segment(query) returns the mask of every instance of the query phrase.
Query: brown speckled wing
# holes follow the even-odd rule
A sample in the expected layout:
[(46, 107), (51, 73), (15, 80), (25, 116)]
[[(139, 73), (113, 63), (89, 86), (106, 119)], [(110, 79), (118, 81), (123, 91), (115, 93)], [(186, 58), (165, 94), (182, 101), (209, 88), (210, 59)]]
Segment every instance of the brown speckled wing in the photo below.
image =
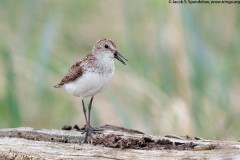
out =
[(65, 84), (75, 80), (76, 79), (81, 76), (82, 76), (83, 72), (83, 68), (81, 66), (82, 61), (79, 61), (77, 62), (73, 65), (65, 76), (59, 84), (54, 86), (56, 88), (58, 88), (64, 85)]
[(91, 67), (94, 62), (96, 59), (94, 55), (90, 53), (91, 54), (89, 54), (81, 61), (76, 62), (70, 69), (68, 72), (59, 84), (54, 86), (56, 88), (58, 88), (64, 85), (65, 84), (70, 82), (73, 81), (79, 77), (81, 77), (83, 74), (85, 69), (83, 68), (90, 67)]

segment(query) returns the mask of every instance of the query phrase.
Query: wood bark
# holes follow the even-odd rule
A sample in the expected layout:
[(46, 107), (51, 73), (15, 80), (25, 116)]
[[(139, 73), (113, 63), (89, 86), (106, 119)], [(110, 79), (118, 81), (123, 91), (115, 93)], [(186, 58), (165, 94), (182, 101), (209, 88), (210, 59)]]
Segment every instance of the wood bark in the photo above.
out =
[(83, 144), (84, 135), (81, 131), (73, 130), (68, 131), (64, 130), (46, 129), (20, 128), (0, 129), (0, 159), (76, 159), (161, 159), (230, 159), (240, 159), (240, 142), (236, 141), (227, 141), (207, 140), (196, 137), (168, 135), (163, 137), (161, 136), (155, 136), (143, 134), (141, 132), (108, 125), (103, 127), (104, 130), (94, 135), (89, 144)]

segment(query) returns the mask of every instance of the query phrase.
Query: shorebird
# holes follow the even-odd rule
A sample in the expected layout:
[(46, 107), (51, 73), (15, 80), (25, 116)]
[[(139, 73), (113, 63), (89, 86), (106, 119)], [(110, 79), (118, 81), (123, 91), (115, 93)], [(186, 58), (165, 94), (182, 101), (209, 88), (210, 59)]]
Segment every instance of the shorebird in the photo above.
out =
[[(115, 72), (115, 68), (113, 59), (115, 58), (121, 62), (126, 65), (125, 61), (129, 61), (119, 53), (116, 48), (116, 44), (110, 39), (100, 39), (95, 43), (91, 52), (83, 59), (73, 64), (69, 71), (61, 81), (61, 82), (53, 87), (58, 88), (63, 88), (70, 94), (74, 96), (80, 97), (82, 99), (82, 103), (83, 111), (86, 123), (85, 127), (84, 125), (85, 138), (84, 142), (87, 142), (88, 138), (91, 137), (94, 132), (94, 128), (91, 127), (90, 118), (90, 114), (92, 106), (93, 99), (95, 95), (101, 91), (112, 78)], [(90, 102), (88, 106), (88, 118), (87, 116), (84, 99), (91, 96)]]

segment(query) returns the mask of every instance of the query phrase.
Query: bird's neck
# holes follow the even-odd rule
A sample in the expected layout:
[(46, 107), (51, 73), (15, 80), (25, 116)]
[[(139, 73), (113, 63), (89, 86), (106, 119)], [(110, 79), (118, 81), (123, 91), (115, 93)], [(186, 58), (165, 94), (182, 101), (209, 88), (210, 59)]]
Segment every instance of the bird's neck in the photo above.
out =
[(94, 55), (95, 59), (94, 63), (92, 64), (96, 67), (93, 68), (96, 68), (95, 72), (98, 72), (102, 74), (114, 73), (115, 68), (113, 58), (107, 56), (101, 55)]

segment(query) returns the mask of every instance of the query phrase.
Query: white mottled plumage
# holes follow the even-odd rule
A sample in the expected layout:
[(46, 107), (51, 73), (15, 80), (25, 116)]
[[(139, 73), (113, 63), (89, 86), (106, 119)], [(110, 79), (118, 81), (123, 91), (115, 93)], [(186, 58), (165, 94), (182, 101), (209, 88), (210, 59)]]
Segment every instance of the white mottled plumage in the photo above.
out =
[(100, 92), (112, 78), (115, 70), (114, 63), (112, 58), (107, 57), (108, 53), (102, 54), (107, 56), (101, 56), (101, 58), (95, 62), (94, 68), (87, 68), (87, 65), (86, 68), (85, 74), (73, 81), (65, 84), (64, 83), (63, 87), (68, 93), (74, 96), (77, 96), (83, 99), (84, 98), (91, 96), (93, 96)]

